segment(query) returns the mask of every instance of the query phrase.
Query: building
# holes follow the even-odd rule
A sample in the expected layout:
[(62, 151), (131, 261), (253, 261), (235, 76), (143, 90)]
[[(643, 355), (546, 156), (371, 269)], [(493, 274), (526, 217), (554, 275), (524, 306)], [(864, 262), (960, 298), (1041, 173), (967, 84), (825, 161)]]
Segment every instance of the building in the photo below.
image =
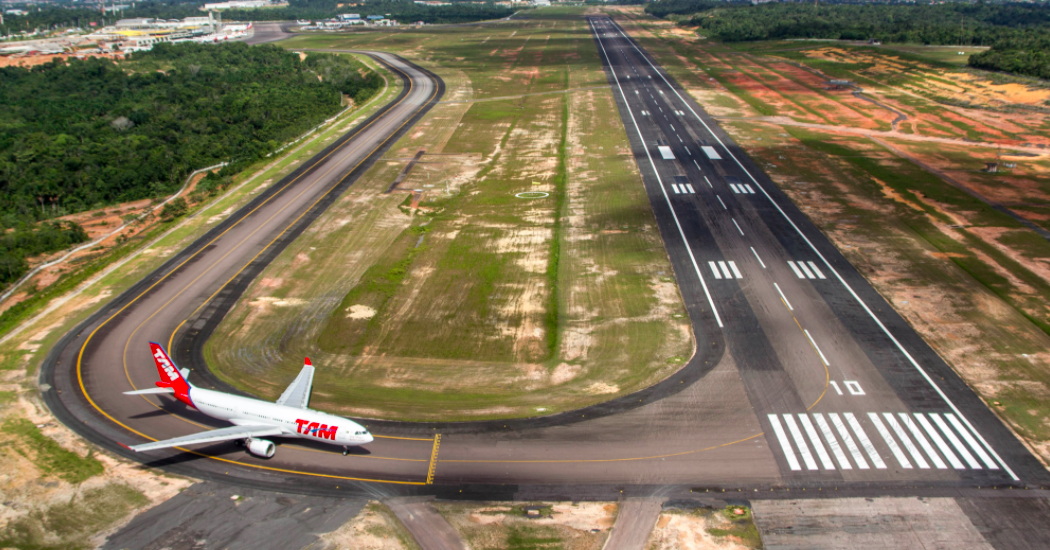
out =
[(119, 29), (129, 29), (150, 28), (153, 24), (155, 20), (148, 18), (134, 18), (130, 19), (122, 19), (117, 21), (114, 26)]
[(342, 21), (353, 21), (360, 20), (360, 14), (342, 14), (337, 17)]
[(272, 2), (268, 0), (232, 0), (228, 1), (215, 3), (206, 3), (200, 9), (203, 11), (232, 9), (251, 9), (271, 7), (287, 6), (287, 3)]
[(385, 16), (379, 15), (369, 15), (365, 18), (370, 22), (374, 22), (385, 19)]

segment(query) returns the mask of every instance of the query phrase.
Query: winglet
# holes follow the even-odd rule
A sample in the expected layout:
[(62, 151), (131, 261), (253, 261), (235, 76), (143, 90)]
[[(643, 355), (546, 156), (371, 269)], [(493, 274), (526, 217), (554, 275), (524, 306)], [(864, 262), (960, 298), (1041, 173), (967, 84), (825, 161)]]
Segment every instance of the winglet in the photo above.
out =
[(306, 356), (304, 365), (306, 365), (313, 366), (309, 357), (307, 357)]

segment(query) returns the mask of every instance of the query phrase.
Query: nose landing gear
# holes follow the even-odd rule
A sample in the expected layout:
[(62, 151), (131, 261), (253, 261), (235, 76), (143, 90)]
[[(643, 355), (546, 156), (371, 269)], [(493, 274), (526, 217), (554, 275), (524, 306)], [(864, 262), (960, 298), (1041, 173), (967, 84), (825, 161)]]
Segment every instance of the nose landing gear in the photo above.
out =
[(343, 446), (343, 453), (342, 451), (343, 456), (347, 456), (348, 454), (348, 448), (347, 446)]

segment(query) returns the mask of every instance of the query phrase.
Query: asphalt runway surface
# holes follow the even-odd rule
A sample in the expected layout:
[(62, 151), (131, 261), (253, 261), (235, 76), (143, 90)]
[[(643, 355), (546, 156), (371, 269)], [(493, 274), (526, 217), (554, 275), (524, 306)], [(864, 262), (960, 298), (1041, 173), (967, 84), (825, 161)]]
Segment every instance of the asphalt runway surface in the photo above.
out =
[(373, 497), (418, 494), (491, 499), (520, 498), (608, 499), (620, 494), (672, 495), (725, 490), (797, 495), (801, 489), (835, 494), (950, 493), (991, 486), (1036, 488), (1049, 483), (1044, 468), (685, 92), (607, 18), (590, 19), (597, 43), (694, 327), (698, 351), (680, 372), (650, 389), (594, 407), (542, 419), (456, 424), (416, 424), (362, 420), (378, 436), (375, 442), (344, 457), (337, 448), (278, 438), (279, 450), (271, 460), (250, 456), (234, 442), (134, 455), (119, 445), (173, 437), (224, 426), (165, 396), (123, 396), (123, 390), (151, 387), (157, 377), (146, 342), (169, 343), (176, 363), (193, 371), (189, 379), (204, 387), (234, 391), (210, 374), (200, 352), (203, 342), (254, 277), (439, 98), (444, 88), (439, 78), (390, 54), (373, 54), (405, 79), (405, 91), (389, 106), (271, 188), (66, 336), (50, 355), (41, 374), (46, 402), (60, 419), (87, 438), (113, 452), (175, 473), (284, 492), (326, 495), (366, 494)]

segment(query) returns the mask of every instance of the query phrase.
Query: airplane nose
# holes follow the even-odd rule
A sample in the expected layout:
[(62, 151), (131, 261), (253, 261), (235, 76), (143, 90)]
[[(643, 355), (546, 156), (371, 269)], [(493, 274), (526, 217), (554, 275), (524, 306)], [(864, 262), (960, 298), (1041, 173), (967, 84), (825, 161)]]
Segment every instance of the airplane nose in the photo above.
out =
[(369, 433), (364, 434), (365, 441), (364, 439), (364, 444), (366, 444), (370, 443), (374, 441), (374, 437)]

